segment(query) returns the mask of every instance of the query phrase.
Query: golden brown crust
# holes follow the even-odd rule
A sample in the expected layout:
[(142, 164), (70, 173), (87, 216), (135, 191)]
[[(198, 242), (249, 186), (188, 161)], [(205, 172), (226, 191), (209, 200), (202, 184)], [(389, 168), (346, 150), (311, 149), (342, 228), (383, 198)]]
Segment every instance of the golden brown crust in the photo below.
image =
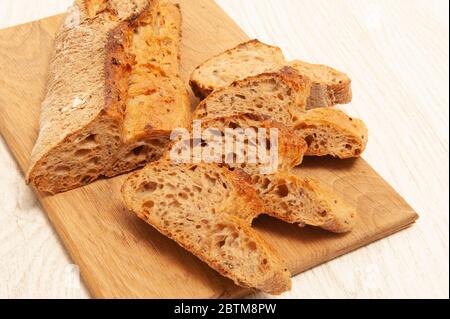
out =
[(136, 31), (131, 36), (130, 45), (126, 50), (128, 55), (134, 56), (127, 81), (128, 98), (125, 104), (125, 111), (122, 134), (123, 144), (111, 166), (106, 172), (106, 176), (114, 176), (143, 166), (147, 162), (159, 159), (167, 147), (172, 129), (182, 127), (187, 127), (190, 122), (190, 104), (187, 90), (180, 76), (181, 11), (179, 7), (168, 2), (160, 3), (159, 9), (145, 11), (131, 23), (130, 31)]
[(190, 79), (189, 82), (190, 88), (191, 86), (192, 91), (196, 97), (197, 97), (201, 100), (205, 99), (207, 96), (213, 92), (213, 88), (204, 86), (197, 81)]
[(133, 61), (133, 57), (126, 53), (125, 48), (130, 46), (130, 35), (131, 31), (127, 22), (123, 22), (117, 27), (109, 33), (105, 49), (106, 53), (105, 62), (105, 109), (122, 114), (122, 117), (125, 111), (127, 95), (127, 79), (129, 75)]
[[(264, 44), (257, 39), (251, 39), (251, 40), (238, 44), (234, 49), (236, 49), (241, 48), (245, 48), (252, 45), (264, 45), (264, 46), (272, 48), (272, 49), (277, 51), (280, 53), (281, 53), (281, 49), (278, 47), (266, 44)], [(228, 49), (230, 50), (226, 50), (225, 52), (229, 52), (233, 49)]]
[[(252, 221), (263, 211), (263, 204), (260, 199), (257, 195), (255, 190), (251, 184), (251, 177), (242, 170), (238, 169), (232, 171), (227, 168), (226, 167), (225, 174), (228, 175), (231, 181), (234, 186), (236, 193), (235, 200), (232, 202), (233, 206), (226, 209), (228, 211), (232, 211), (239, 212), (239, 218), (246, 222), (248, 226), (251, 226)], [(242, 211), (245, 214), (241, 214)]]

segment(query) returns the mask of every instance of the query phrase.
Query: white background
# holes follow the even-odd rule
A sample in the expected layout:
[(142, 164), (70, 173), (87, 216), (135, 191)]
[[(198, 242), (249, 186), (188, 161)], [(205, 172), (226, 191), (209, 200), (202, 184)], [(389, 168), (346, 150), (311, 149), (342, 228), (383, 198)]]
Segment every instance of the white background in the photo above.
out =
[[(252, 37), (280, 46), (288, 57), (329, 64), (347, 72), (353, 80), (354, 101), (342, 109), (365, 120), (369, 128), (370, 136), (368, 148), (363, 157), (402, 195), (421, 216), (417, 224), (411, 228), (306, 272), (294, 278), (293, 290), (281, 297), (310, 298), (374, 298), (449, 297), (449, 126), (448, 1), (442, 0), (280, 0), (218, 0), (218, 4)], [(47, 297), (63, 298), (67, 297), (86, 298), (88, 294), (84, 286), (77, 281), (77, 272), (33, 194), (25, 184), (23, 178), (2, 139), (0, 145), (0, 298)], [(65, 11), (72, 0), (0, 0), (0, 28), (22, 23)]]

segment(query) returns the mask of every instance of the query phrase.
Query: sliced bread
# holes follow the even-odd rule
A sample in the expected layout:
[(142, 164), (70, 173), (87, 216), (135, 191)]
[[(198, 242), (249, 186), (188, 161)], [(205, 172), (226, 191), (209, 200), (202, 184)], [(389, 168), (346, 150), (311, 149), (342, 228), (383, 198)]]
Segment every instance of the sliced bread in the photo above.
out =
[(228, 86), (235, 81), (251, 76), (279, 69), (280, 65), (285, 65), (286, 61), (280, 48), (272, 46), (262, 43), (257, 40), (250, 40), (224, 52), (204, 62), (193, 71), (189, 81), (195, 95), (203, 99), (216, 89)]
[[(302, 163), (303, 156), (307, 149), (307, 145), (303, 138), (296, 135), (295, 131), (280, 123), (271, 120), (266, 116), (251, 114), (238, 114), (240, 115), (210, 119), (212, 120), (201, 121), (201, 129), (211, 134), (204, 134), (201, 143), (189, 143), (193, 148), (190, 156), (199, 152), (205, 152), (211, 156), (216, 149), (216, 145), (210, 145), (217, 141), (217, 135), (221, 136), (221, 155), (220, 162), (225, 163), (234, 168), (240, 168), (249, 174), (290, 169)], [(238, 142), (242, 142), (241, 148), (238, 148)], [(225, 144), (231, 140), (231, 145)], [(196, 148), (201, 148), (201, 150), (196, 150)], [(218, 130), (219, 134), (215, 134)]]
[(312, 64), (297, 60), (290, 62), (286, 61), (280, 49), (263, 43), (257, 40), (251, 40), (226, 51), (206, 61), (197, 67), (192, 73), (190, 79), (190, 84), (195, 94), (199, 97), (203, 99), (216, 89), (228, 86), (235, 81), (267, 72), (272, 72), (279, 69), (284, 66), (288, 65), (294, 68), (302, 75), (310, 78), (312, 85), (310, 95), (308, 98), (306, 109), (333, 106), (337, 104), (345, 104), (350, 102), (352, 98), (351, 81), (349, 77), (344, 73), (324, 65)]
[[(199, 139), (188, 138), (182, 139), (181, 134), (167, 154), (167, 158), (175, 163), (216, 162), (226, 165), (233, 170), (241, 170), (251, 176), (252, 182), (261, 200), (264, 204), (260, 213), (265, 213), (286, 222), (311, 225), (321, 227), (327, 230), (340, 233), (350, 231), (353, 225), (353, 219), (356, 214), (355, 210), (344, 203), (342, 199), (330, 189), (315, 179), (299, 177), (286, 171), (300, 164), (305, 150), (305, 144), (302, 138), (297, 136), (296, 133), (280, 124), (252, 115), (242, 115), (234, 117), (220, 118), (202, 122), (203, 130), (211, 129), (210, 134), (205, 134)], [(278, 134), (278, 155), (276, 160), (269, 154), (273, 149), (272, 141), (264, 141), (263, 146), (267, 148), (263, 158), (258, 156), (256, 161), (250, 161), (249, 154), (251, 145), (258, 145), (259, 138), (253, 139), (257, 134), (251, 135), (246, 129), (254, 130), (260, 127), (268, 131), (276, 127)], [(238, 136), (236, 129), (241, 129), (244, 135), (241, 139), (245, 145), (243, 150), (236, 147)], [(225, 142), (228, 138), (236, 143), (234, 147), (225, 147)], [(259, 154), (259, 150), (253, 154)]]
[(204, 127), (219, 123), (225, 119), (238, 119), (241, 114), (278, 122), (295, 130), (295, 135), (304, 139), (308, 144), (308, 149), (305, 155), (314, 156), (322, 156), (329, 155), (343, 159), (360, 156), (366, 147), (368, 136), (368, 131), (363, 121), (349, 116), (339, 109), (333, 108), (320, 108), (302, 111), (297, 108), (299, 99), (304, 101), (305, 92), (309, 92), (310, 82), (296, 72), (289, 68), (284, 68), (281, 72), (266, 73), (250, 77), (234, 82), (231, 86), (218, 89), (212, 93), (200, 103), (194, 112), (194, 119), (202, 121)]
[(281, 171), (271, 175), (265, 175), (257, 174), (252, 176), (253, 184), (258, 194), (265, 204), (265, 213), (279, 219), (289, 223), (296, 223), (301, 226), (308, 225), (317, 226), (332, 232), (341, 233), (347, 232), (351, 230), (354, 224), (354, 220), (356, 213), (355, 209), (347, 204), (331, 189), (317, 180), (309, 177), (301, 177), (285, 171)]
[(85, 185), (103, 175), (111, 176), (131, 170), (159, 157), (166, 147), (172, 126), (188, 126), (190, 111), (186, 90), (179, 76), (179, 49), (181, 16), (178, 8), (170, 3), (162, 2), (160, 7), (158, 0), (97, 0), (83, 1), (79, 0), (68, 12), (65, 21), (56, 35), (54, 54), (50, 67), (47, 92), (41, 108), (40, 129), (32, 154), (30, 166), (27, 175), (27, 181), (43, 192), (57, 193)]
[(259, 213), (261, 204), (245, 175), (214, 164), (174, 164), (164, 160), (148, 164), (143, 170), (130, 174), (122, 188), (123, 197), (127, 207), (134, 212), (142, 219), (195, 255), (221, 274), (233, 280), (238, 286), (255, 288), (274, 295), (290, 289), (291, 284), (289, 272), (279, 257), (250, 226), (251, 220)]
[(302, 137), (308, 143), (308, 149), (305, 155), (312, 156), (324, 156), (329, 155), (343, 159), (360, 156), (364, 150), (368, 141), (368, 131), (366, 126), (363, 121), (349, 116), (339, 109), (331, 108), (321, 108), (317, 109), (309, 110), (299, 117), (299, 121), (294, 127), (296, 134)]
[(204, 100), (200, 103), (194, 112), (194, 119), (207, 120), (223, 117), (233, 116), (245, 113), (250, 113), (258, 115), (268, 116), (273, 120), (288, 125), (296, 122), (305, 106), (310, 89), (310, 82), (307, 78), (300, 76), (293, 68), (287, 67), (277, 72), (260, 74), (256, 76), (251, 76), (244, 79), (233, 82), (230, 86), (217, 89)]

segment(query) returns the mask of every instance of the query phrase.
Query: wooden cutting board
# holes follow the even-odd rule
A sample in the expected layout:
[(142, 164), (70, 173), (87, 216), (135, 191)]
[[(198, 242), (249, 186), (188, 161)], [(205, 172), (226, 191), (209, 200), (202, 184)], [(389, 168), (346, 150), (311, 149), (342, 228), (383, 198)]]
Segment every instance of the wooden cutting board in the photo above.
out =
[[(73, 260), (80, 268), (82, 277), (93, 297), (207, 298), (238, 297), (251, 292), (236, 286), (229, 280), (222, 277), (203, 263), (130, 213), (123, 207), (118, 193), (125, 176), (111, 179), (104, 179), (82, 188), (53, 196), (37, 195)], [(292, 273), (297, 274), (305, 270), (400, 230), (413, 223), (419, 217), (406, 202), (362, 159), (350, 160), (338, 160), (327, 158), (310, 158), (298, 170), (315, 177), (328, 184), (346, 200), (357, 208), (358, 216), (354, 231), (344, 235), (336, 235), (313, 227), (299, 228), (262, 215), (253, 225), (280, 253), (287, 263)], [(62, 16), (56, 16), (0, 31), (0, 130), (22, 170), (27, 168), (32, 147), (37, 135), (40, 103), (44, 94), (47, 68), (54, 35)], [(181, 5), (184, 19), (182, 60), (184, 76), (186, 80), (192, 69), (206, 59), (247, 39), (245, 33), (211, 0), (181, 0)], [(197, 102), (192, 95), (192, 104)]]

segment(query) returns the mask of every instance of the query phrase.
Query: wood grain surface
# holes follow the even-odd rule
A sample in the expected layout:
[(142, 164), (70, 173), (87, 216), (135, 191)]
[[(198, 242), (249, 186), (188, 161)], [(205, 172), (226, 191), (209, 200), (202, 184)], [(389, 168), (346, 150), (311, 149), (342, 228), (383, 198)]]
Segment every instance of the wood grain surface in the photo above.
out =
[[(173, 292), (166, 282), (184, 281), (177, 289), (177, 296), (189, 296), (193, 292), (187, 286), (193, 285), (207, 297), (228, 296), (243, 293), (194, 258), (123, 210), (114, 195), (121, 182), (120, 178), (109, 181), (101, 181), (80, 190), (70, 199), (63, 194), (41, 200), (73, 258), (79, 266), (93, 296), (124, 296), (110, 292), (118, 290), (129, 296), (168, 296)], [(415, 215), (400, 197), (392, 191), (363, 160), (338, 162), (328, 159), (308, 161), (301, 169), (328, 182), (349, 201), (357, 206), (361, 216), (355, 233), (344, 236), (331, 235), (313, 228), (301, 229), (263, 217), (255, 222), (256, 226), (289, 260), (290, 269), (301, 271), (385, 235), (412, 221)], [(7, 180), (14, 187), (12, 200), (3, 194), (1, 206), (6, 212), (13, 211), (12, 223), (2, 224), (0, 250), (2, 257), (2, 272), (0, 294), (7, 296), (32, 296), (21, 283), (29, 281), (29, 275), (18, 273), (15, 268), (28, 269), (38, 277), (33, 288), (37, 296), (82, 297), (86, 295), (74, 279), (78, 268), (68, 264), (45, 219), (37, 215), (39, 209), (32, 194), (24, 185), (20, 176)], [(25, 167), (37, 129), (38, 101), (42, 96), (46, 61), (55, 25), (54, 19), (0, 33), (0, 70), (4, 76), (0, 80), (0, 122), (2, 133), (21, 167)], [(420, 269), (422, 277), (410, 277), (417, 281), (449, 276), (445, 269), (445, 261), (441, 260), (442, 267), (437, 266), (448, 242), (439, 231), (448, 227), (448, 217), (438, 220), (435, 246), (428, 246), (428, 253), (439, 249), (440, 254), (424, 261), (416, 267), (408, 263), (408, 252), (414, 251), (408, 241), (414, 239), (412, 235), (397, 236), (403, 245), (392, 246), (390, 241), (382, 241), (350, 256), (318, 268), (299, 278), (303, 283), (294, 286), (294, 291), (286, 296), (381, 296), (384, 285), (408, 296), (408, 283), (392, 276), (395, 271), (400, 275), (405, 270), (396, 269), (406, 265), (405, 269)], [(233, 30), (223, 48), (215, 47), (223, 41), (212, 41), (206, 33), (200, 32), (190, 39), (189, 34), (200, 22), (189, 23), (189, 12), (185, 12), (184, 72), (188, 72), (191, 67), (213, 53), (233, 45), (246, 36), (217, 14), (220, 22), (210, 26), (212, 30), (218, 30), (214, 39)], [(363, 97), (364, 109), (356, 105), (362, 95), (355, 95), (355, 102), (344, 108), (351, 113), (358, 113), (364, 119), (377, 113), (378, 101), (361, 74), (359, 79), (368, 97)], [(375, 134), (375, 145), (380, 151), (380, 136), (390, 133), (386, 124), (373, 121), (368, 123), (372, 133), (367, 156), (371, 154), (374, 130), (381, 131)], [(435, 279), (415, 295), (444, 296), (449, 291)], [(427, 192), (431, 199), (436, 198), (429, 206), (445, 207), (445, 187), (448, 191), (448, 179), (437, 179), (442, 184), (437, 193)], [(377, 157), (387, 159), (374, 163), (379, 167), (398, 167), (401, 173), (403, 159), (387, 153)], [(164, 285), (154, 278), (155, 267), (166, 270), (169, 266), (174, 269)], [(380, 67), (382, 59), (377, 58), (377, 67), (371, 70), (375, 78), (393, 75), (388, 67)], [(323, 52), (329, 59), (319, 61), (331, 64), (330, 60), (344, 56), (347, 51)], [(248, 30), (263, 27), (272, 32), (278, 31), (264, 24), (265, 15), (260, 22), (244, 27)], [(40, 250), (29, 250), (31, 254), (13, 259), (20, 249), (25, 249), (39, 248), (49, 255), (43, 257)], [(13, 163), (2, 161), (2, 177), (15, 170)], [(407, 82), (394, 97), (386, 97), (386, 102), (406, 97)], [(286, 50), (291, 57), (309, 58), (298, 43), (298, 53)], [(447, 114), (443, 108), (442, 121), (436, 120), (436, 129), (444, 127)], [(23, 246), (13, 246), (8, 239), (19, 235)], [(91, 198), (91, 188), (109, 200), (98, 202), (98, 197)], [(310, 47), (305, 43), (305, 48), (320, 58), (320, 45), (315, 52), (313, 42)], [(86, 199), (91, 201), (96, 214), (86, 212)], [(265, 2), (260, 7), (273, 12), (278, 15), (275, 7)], [(209, 19), (212, 12), (205, 1), (202, 8), (207, 10), (204, 16)], [(392, 104), (382, 110), (389, 114), (399, 106)], [(265, 40), (287, 48), (279, 42), (288, 41), (292, 37), (286, 36), (286, 40)], [(359, 65), (353, 60), (348, 62), (349, 68), (368, 67)], [(78, 230), (74, 232), (61, 230), (58, 225)], [(300, 286), (313, 288), (307, 292), (297, 290)], [(13, 264), (4, 264), (4, 257), (9, 257)], [(126, 264), (129, 271), (120, 271), (120, 266)], [(98, 236), (90, 229), (103, 229)], [(442, 163), (440, 151), (434, 160)], [(439, 274), (431, 275), (427, 269), (437, 270)], [(229, 11), (233, 3), (222, 4)], [(334, 65), (344, 69), (343, 64), (336, 61)], [(129, 247), (135, 247), (136, 251), (129, 255)], [(424, 241), (429, 241), (433, 234), (428, 234)], [(305, 4), (310, 13), (314, 8)], [(187, 52), (195, 53), (191, 60)], [(372, 87), (376, 93), (382, 87)], [(148, 254), (153, 256), (150, 266)], [(109, 254), (98, 254), (99, 249)], [(411, 276), (411, 270), (402, 277)], [(245, 24), (242, 15), (238, 20)], [(418, 135), (418, 144), (423, 137)], [(413, 153), (414, 158), (421, 154)], [(386, 118), (378, 112), (380, 118)]]

